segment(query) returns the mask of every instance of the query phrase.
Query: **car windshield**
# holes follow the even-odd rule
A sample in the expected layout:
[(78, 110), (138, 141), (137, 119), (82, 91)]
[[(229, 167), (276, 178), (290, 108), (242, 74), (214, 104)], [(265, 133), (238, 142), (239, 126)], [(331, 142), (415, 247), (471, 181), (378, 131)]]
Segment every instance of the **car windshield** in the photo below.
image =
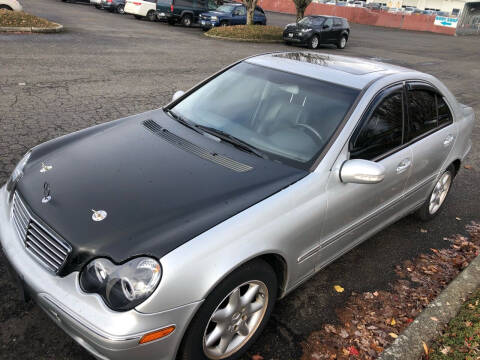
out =
[(215, 130), (223, 135), (228, 134), (267, 158), (305, 169), (310, 167), (327, 144), (335, 131), (346, 115), (359, 93), (358, 90), (302, 76), (247, 63), (242, 62), (219, 75), (175, 105), (170, 111), (178, 117), (195, 125), (200, 129)]
[(236, 6), (228, 5), (223, 5), (219, 7), (215, 10), (217, 11), (226, 13), (230, 13), (234, 10)]

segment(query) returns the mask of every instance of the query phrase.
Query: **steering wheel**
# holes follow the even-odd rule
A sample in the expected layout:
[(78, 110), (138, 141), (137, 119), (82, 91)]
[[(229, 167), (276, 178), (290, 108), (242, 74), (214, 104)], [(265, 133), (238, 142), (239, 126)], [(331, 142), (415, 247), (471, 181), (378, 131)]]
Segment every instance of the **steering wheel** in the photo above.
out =
[(311, 126), (307, 124), (301, 123), (297, 123), (294, 125), (303, 128), (304, 130), (308, 130), (307, 133), (312, 137), (315, 142), (321, 145), (325, 142), (323, 138), (319, 132)]

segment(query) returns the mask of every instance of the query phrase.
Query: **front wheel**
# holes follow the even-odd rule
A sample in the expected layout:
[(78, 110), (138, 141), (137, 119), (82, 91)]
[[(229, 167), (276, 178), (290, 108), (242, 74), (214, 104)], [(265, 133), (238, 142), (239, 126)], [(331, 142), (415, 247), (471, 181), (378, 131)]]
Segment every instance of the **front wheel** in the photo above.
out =
[(342, 49), (344, 49), (346, 46), (348, 40), (347, 36), (343, 35), (339, 40), (337, 44), (337, 48)]
[(206, 299), (192, 321), (182, 342), (179, 359), (184, 360), (200, 360), (217, 359), (230, 360), (237, 359), (245, 353), (250, 345), (256, 340), (265, 326), (273, 309), (277, 293), (277, 279), (272, 267), (262, 260), (254, 260), (237, 269), (219, 284)]
[(227, 21), (221, 21), (220, 24), (221, 27), (224, 27), (229, 26), (229, 22)]
[(117, 13), (122, 15), (125, 14), (124, 7), (124, 5), (119, 5), (118, 7), (117, 5), (116, 11)]
[(420, 209), (416, 213), (417, 217), (424, 221), (428, 221), (434, 218), (439, 212), (442, 207), (447, 196), (450, 190), (455, 174), (455, 169), (453, 165), (450, 165), (446, 170), (440, 177), (434, 187), (432, 191), (427, 199)]
[(10, 6), (6, 5), (2, 5), (4, 4), (0, 5), (0, 9), (8, 10), (12, 11), (13, 10)]
[(309, 43), (309, 47), (312, 49), (317, 49), (319, 45), (319, 37), (317, 35), (313, 35), (310, 40)]

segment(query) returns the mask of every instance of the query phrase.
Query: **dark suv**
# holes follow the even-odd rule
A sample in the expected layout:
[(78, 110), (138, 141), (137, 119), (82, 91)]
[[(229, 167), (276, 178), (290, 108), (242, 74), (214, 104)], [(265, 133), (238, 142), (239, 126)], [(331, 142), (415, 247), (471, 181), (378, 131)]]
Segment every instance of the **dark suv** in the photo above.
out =
[(165, 19), (170, 24), (180, 23), (183, 25), (188, 27), (197, 22), (201, 13), (216, 9), (218, 6), (215, 0), (169, 0), (165, 1), (157, 1), (157, 17), (160, 19)]
[(321, 15), (322, 16), (309, 16), (305, 17), (297, 23), (287, 25), (284, 30), (283, 34), (283, 38), (286, 43), (289, 44), (295, 43), (309, 46), (310, 48), (315, 49), (321, 44), (335, 44), (338, 48), (343, 49), (346, 45), (350, 34), (350, 30), (348, 22), (345, 18)]
[[(201, 14), (199, 20), (200, 24), (204, 30), (217, 26), (242, 25), (246, 25), (247, 15), (247, 11), (245, 5), (238, 3), (227, 3), (214, 10), (216, 11), (211, 11)], [(257, 25), (266, 25), (267, 21), (264, 11), (257, 5), (254, 12), (253, 23)]]

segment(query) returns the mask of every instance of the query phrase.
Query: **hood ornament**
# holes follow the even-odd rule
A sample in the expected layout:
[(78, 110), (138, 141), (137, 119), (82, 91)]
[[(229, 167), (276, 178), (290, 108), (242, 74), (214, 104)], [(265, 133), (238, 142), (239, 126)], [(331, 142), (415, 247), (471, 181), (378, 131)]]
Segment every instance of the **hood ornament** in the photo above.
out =
[(43, 188), (43, 194), (42, 203), (47, 203), (52, 199), (51, 194), (50, 184), (47, 182), (45, 182)]
[(103, 210), (98, 210), (90, 209), (93, 211), (92, 220), (98, 222), (104, 220), (107, 216), (107, 212)]
[(40, 173), (44, 173), (52, 169), (53, 167), (52, 165), (48, 165), (43, 162), (42, 162), (41, 166)]

